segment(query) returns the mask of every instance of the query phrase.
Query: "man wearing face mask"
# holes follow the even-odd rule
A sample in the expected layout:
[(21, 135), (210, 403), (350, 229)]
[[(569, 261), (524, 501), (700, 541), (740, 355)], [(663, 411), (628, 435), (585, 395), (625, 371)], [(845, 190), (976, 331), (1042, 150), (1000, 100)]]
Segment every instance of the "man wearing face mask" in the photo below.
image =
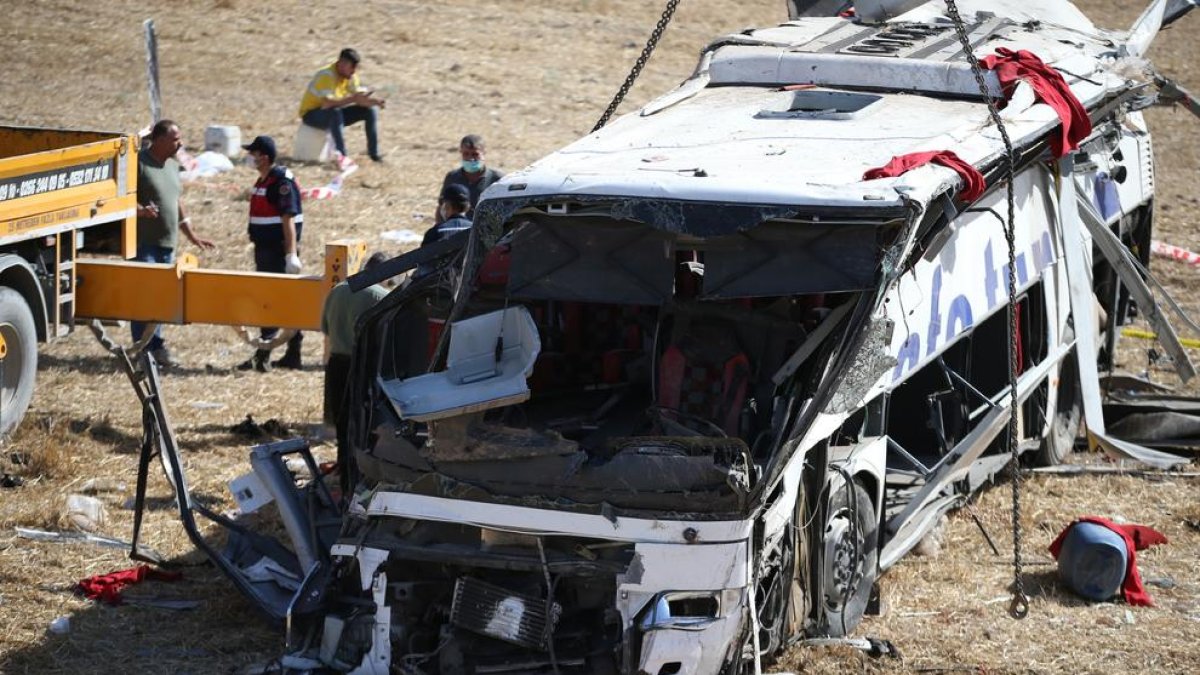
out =
[[(461, 167), (446, 174), (443, 183), (443, 190), (452, 185), (460, 185), (467, 189), (469, 196), (469, 205), (466, 215), (470, 216), (482, 193), (489, 187), (503, 177), (503, 172), (485, 166), (485, 143), (481, 136), (471, 134), (462, 138), (459, 147), (461, 158)], [(435, 216), (435, 225), (443, 222), (440, 211)]]
[[(291, 170), (275, 165), (276, 145), (270, 136), (257, 136), (251, 144), (244, 146), (260, 175), (251, 192), (248, 233), (253, 244), (257, 271), (282, 274), (299, 274), (303, 268), (297, 253), (303, 224), (300, 192)], [(298, 332), (288, 341), (285, 355), (277, 361), (270, 362), (270, 349), (258, 349), (253, 357), (238, 366), (238, 370), (255, 370), (265, 373), (272, 366), (294, 369), (301, 368), (300, 351), (303, 334)], [(278, 333), (279, 328), (263, 328), (260, 333), (263, 340), (273, 340)]]

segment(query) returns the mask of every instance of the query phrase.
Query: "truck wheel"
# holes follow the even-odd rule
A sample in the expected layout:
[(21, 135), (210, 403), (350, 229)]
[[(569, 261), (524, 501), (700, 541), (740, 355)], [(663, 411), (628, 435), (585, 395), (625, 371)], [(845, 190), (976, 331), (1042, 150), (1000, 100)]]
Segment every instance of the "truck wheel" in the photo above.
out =
[(1050, 417), (1050, 427), (1046, 435), (1042, 440), (1034, 457), (1034, 463), (1039, 466), (1055, 466), (1064, 462), (1074, 450), (1075, 442), (1079, 432), (1082, 416), (1082, 396), (1076, 352), (1072, 350), (1063, 360), (1060, 366), (1056, 406)]
[(824, 551), (822, 566), (820, 596), (821, 610), (815, 633), (821, 636), (844, 637), (856, 628), (863, 618), (878, 571), (878, 531), (874, 508), (865, 488), (857, 483), (843, 485), (830, 501), (822, 542), (818, 544)]
[(3, 339), (3, 356), (0, 360), (0, 435), (6, 435), (15, 429), (23, 417), (31, 401), (35, 383), (37, 364), (37, 337), (33, 314), (23, 297), (16, 291), (10, 288), (0, 287), (0, 335)]

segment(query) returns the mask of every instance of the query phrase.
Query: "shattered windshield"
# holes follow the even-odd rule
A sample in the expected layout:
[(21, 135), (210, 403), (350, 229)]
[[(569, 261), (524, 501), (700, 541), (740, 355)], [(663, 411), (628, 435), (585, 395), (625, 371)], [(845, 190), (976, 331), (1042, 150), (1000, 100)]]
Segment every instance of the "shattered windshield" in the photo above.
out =
[[(810, 393), (838, 334), (821, 323), (843, 321), (846, 305), (874, 287), (880, 253), (899, 224), (895, 220), (801, 217), (784, 208), (753, 209), (754, 217), (771, 216), (749, 227), (751, 210), (732, 205), (722, 220), (720, 209), (710, 208), (684, 233), (672, 215), (664, 228), (651, 214), (701, 212), (692, 205), (635, 206), (628, 200), (510, 211), (505, 231), (469, 270), (474, 283), (459, 315), (435, 283), (390, 318), (392, 329), (402, 326), (410, 362), (422, 356), (435, 358), (429, 372), (384, 369), (378, 374), (379, 400), (357, 452), (359, 465), (367, 479), (411, 492), (584, 511), (645, 511), (723, 515), (745, 510), (754, 481), (780, 445), (802, 399)], [(451, 284), (453, 269), (442, 272)]]

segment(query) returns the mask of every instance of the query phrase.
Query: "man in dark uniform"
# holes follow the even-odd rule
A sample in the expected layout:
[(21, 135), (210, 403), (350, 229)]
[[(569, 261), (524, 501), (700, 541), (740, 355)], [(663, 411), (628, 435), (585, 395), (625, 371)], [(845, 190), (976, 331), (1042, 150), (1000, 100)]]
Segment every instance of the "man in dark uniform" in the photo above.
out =
[[(486, 144), (480, 136), (471, 134), (462, 138), (459, 147), (461, 159), (460, 167), (447, 173), (443, 182), (443, 190), (452, 185), (459, 185), (467, 189), (470, 201), (465, 215), (470, 216), (483, 191), (499, 180), (504, 176), (503, 172), (485, 165)], [(439, 224), (444, 220), (440, 210), (435, 216), (435, 224)]]
[[(472, 221), (465, 216), (470, 206), (468, 189), (462, 185), (450, 184), (443, 188), (438, 201), (438, 223), (425, 232), (421, 245), (425, 246), (440, 241), (460, 232), (472, 228)], [(435, 264), (426, 263), (419, 266), (414, 273), (413, 278), (419, 278), (433, 271)]]
[[(298, 254), (303, 222), (300, 193), (292, 172), (287, 168), (275, 165), (276, 149), (273, 139), (268, 136), (257, 136), (252, 143), (243, 147), (249, 153), (260, 176), (251, 192), (248, 233), (254, 245), (256, 270), (260, 272), (300, 274), (302, 267)], [(253, 357), (237, 367), (241, 370), (256, 370), (264, 373), (272, 366), (295, 369), (301, 368), (300, 350), (303, 337), (299, 331), (288, 341), (285, 355), (277, 361), (270, 362), (270, 349), (258, 349)], [(273, 340), (278, 333), (279, 328), (263, 328), (260, 335), (264, 341)]]

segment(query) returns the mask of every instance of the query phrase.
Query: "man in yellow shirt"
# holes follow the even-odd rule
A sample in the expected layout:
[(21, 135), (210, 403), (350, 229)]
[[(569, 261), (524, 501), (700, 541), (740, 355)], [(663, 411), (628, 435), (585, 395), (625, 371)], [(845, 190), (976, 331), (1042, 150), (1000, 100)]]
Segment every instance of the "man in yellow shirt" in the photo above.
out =
[(364, 122), (369, 156), (373, 161), (383, 161), (378, 146), (377, 123), (379, 110), (385, 107), (385, 100), (371, 96), (373, 91), (362, 86), (357, 75), (360, 58), (356, 50), (347, 47), (341, 51), (337, 60), (314, 75), (303, 95), (298, 114), (306, 125), (329, 131), (333, 138), (337, 151), (343, 155), (347, 155), (343, 131), (344, 126)]

